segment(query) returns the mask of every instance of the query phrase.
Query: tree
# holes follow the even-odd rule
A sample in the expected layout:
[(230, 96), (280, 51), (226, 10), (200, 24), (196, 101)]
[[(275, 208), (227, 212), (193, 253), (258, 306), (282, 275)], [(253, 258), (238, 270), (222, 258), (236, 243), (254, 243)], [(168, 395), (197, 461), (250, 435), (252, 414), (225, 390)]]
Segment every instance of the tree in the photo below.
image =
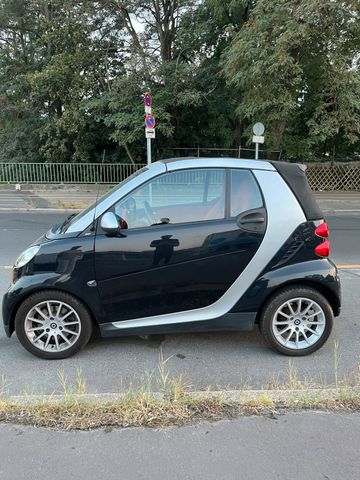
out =
[[(241, 92), (241, 100), (237, 109), (239, 116), (249, 123), (259, 119), (266, 124), (272, 147), (276, 149), (285, 146), (290, 155), (295, 158), (306, 157), (315, 151), (317, 155), (321, 152), (328, 153), (329, 147), (344, 137), (350, 144), (358, 141), (360, 133), (360, 90), (358, 61), (360, 40), (359, 33), (359, 3), (351, 0), (340, 2), (317, 0), (300, 1), (296, 0), (259, 0), (250, 15), (249, 19), (241, 30), (234, 35), (230, 46), (224, 54), (224, 70), (227, 80)], [(300, 149), (296, 148), (300, 139)]]
[(287, 158), (297, 160), (328, 156), (352, 155), (360, 147), (359, 4), (353, 0), (338, 2), (326, 0), (48, 0), (0, 0), (0, 161), (92, 162), (101, 160), (106, 149), (105, 161), (145, 162), (143, 92), (149, 90), (154, 96), (153, 110), (157, 120), (157, 138), (154, 144), (154, 158), (174, 155), (174, 147), (223, 147), (236, 149), (251, 141), (250, 125), (255, 121), (262, 120), (267, 127), (267, 145), (274, 149), (282, 149)]
[[(1, 113), (3, 149), (3, 159), (21, 159), (28, 162), (21, 143), (25, 134), (29, 146), (26, 150), (34, 157), (48, 161), (87, 161), (100, 158), (103, 146), (109, 144), (109, 134), (103, 124), (95, 133), (93, 120), (82, 107), (85, 101), (109, 89), (110, 79), (121, 66), (121, 59), (118, 52), (120, 42), (113, 33), (105, 13), (91, 2), (80, 2), (72, 0), (36, 1), (7, 0), (0, 3), (0, 27), (2, 33), (0, 39), (0, 99), (4, 108)], [(21, 125), (25, 125), (24, 136), (13, 136), (13, 130), (18, 131)]]

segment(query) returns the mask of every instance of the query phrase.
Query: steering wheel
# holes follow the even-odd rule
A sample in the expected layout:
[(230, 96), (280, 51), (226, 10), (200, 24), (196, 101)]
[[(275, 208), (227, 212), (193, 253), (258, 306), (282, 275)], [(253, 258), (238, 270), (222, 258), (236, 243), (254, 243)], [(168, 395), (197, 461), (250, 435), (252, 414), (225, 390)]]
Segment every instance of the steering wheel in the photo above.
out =
[(155, 217), (153, 212), (148, 202), (145, 199), (144, 204), (144, 208), (145, 214), (150, 224), (151, 225), (155, 223)]

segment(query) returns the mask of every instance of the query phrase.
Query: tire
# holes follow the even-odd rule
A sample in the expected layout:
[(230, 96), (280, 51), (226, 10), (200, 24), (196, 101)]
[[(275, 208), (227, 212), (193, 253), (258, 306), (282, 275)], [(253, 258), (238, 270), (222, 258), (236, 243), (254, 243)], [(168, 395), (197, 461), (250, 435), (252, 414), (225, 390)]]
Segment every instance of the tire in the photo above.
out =
[(294, 356), (301, 356), (310, 354), (321, 348), (328, 338), (332, 330), (334, 318), (333, 311), (327, 299), (319, 292), (312, 288), (299, 285), (285, 288), (273, 295), (264, 306), (260, 314), (259, 323), (260, 330), (266, 342), (275, 350), (285, 355)]
[(54, 290), (47, 290), (35, 293), (26, 298), (18, 309), (15, 318), (15, 330), (19, 340), (26, 350), (42, 359), (62, 359), (70, 357), (86, 346), (91, 336), (93, 329), (92, 317), (84, 304), (75, 297), (67, 293)]

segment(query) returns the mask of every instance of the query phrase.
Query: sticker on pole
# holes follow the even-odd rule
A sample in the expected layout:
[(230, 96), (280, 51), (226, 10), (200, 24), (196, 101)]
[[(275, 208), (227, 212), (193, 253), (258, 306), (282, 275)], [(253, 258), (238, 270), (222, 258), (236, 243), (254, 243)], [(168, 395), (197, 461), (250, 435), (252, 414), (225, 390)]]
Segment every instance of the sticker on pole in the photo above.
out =
[(145, 137), (148, 139), (155, 139), (155, 130), (153, 127), (152, 129), (146, 128), (145, 131)]
[(148, 129), (154, 129), (155, 127), (155, 119), (153, 115), (146, 115), (145, 120), (145, 124)]

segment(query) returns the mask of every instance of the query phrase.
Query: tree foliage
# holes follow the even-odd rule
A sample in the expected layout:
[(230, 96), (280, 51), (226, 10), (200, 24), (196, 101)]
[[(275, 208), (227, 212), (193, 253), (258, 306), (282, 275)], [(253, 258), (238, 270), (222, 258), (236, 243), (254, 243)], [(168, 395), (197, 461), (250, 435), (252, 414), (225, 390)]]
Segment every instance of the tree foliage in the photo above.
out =
[(235, 34), (230, 46), (224, 54), (224, 69), (228, 81), (243, 94), (237, 108), (240, 117), (251, 122), (259, 118), (267, 125), (273, 148), (285, 147), (287, 154), (296, 158), (318, 156), (328, 153), (344, 143), (352, 145), (360, 140), (360, 83), (359, 60), (360, 41), (359, 18), (359, 2), (350, 0), (339, 2), (319, 0), (300, 1), (296, 0), (259, 0), (243, 28)]
[(107, 161), (144, 162), (145, 152), (142, 92), (150, 90), (154, 98), (154, 111), (157, 121), (157, 137), (154, 147), (156, 157), (174, 154), (173, 147), (217, 147), (234, 148), (249, 145), (251, 123), (262, 120), (266, 126), (267, 149), (282, 149), (285, 157), (296, 160), (353, 155), (359, 150), (360, 110), (359, 48), (360, 43), (359, 6), (358, 1), (304, 0), (4, 0), (0, 1), (0, 161), (92, 162), (101, 160), (105, 149)]

